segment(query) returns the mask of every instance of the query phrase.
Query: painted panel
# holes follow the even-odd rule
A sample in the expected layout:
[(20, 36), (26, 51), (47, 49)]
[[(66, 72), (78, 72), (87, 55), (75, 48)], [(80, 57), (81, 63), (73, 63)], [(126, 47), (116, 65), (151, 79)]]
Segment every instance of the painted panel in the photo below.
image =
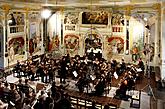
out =
[(72, 34), (68, 34), (66, 35), (65, 35), (64, 39), (65, 49), (65, 53), (67, 53), (68, 55), (68, 53), (72, 56), (78, 54), (79, 46), (79, 36)]
[(111, 22), (112, 25), (120, 26), (124, 26), (125, 25), (124, 22), (124, 14), (120, 13), (116, 13), (112, 15)]
[(25, 17), (24, 13), (20, 12), (10, 12), (8, 16), (8, 23), (10, 27), (9, 33), (15, 33), (20, 32), (24, 32), (25, 18)]
[(48, 37), (47, 41), (48, 45), (48, 50), (49, 52), (53, 51), (60, 52), (60, 42), (61, 38), (60, 40), (61, 26), (61, 17), (59, 13), (56, 13), (52, 15), (48, 22), (48, 30), (47, 28), (48, 32)]
[(82, 24), (97, 24), (104, 25), (108, 25), (108, 12), (102, 11), (100, 12), (83, 12), (82, 15)]
[(30, 29), (29, 44), (29, 51), (30, 55), (40, 54), (41, 52), (42, 43), (41, 34), (41, 23), (40, 25), (41, 21), (41, 18), (39, 13), (37, 12), (33, 12), (29, 14), (29, 19), (30, 23), (29, 27)]
[(78, 20), (79, 22), (78, 17), (79, 16), (78, 13), (74, 12), (68, 12), (64, 13), (65, 18), (64, 16), (64, 24), (78, 24)]
[(8, 51), (9, 49), (9, 61), (11, 62), (15, 60), (19, 60), (23, 58), (22, 56), (24, 55), (25, 51), (25, 41), (24, 36), (18, 36), (14, 38), (10, 38), (8, 42), (9, 47)]
[(124, 39), (121, 37), (117, 37), (116, 36), (112, 37), (106, 38), (107, 42), (106, 40), (106, 45), (107, 57), (112, 57), (112, 55), (123, 54), (124, 52)]

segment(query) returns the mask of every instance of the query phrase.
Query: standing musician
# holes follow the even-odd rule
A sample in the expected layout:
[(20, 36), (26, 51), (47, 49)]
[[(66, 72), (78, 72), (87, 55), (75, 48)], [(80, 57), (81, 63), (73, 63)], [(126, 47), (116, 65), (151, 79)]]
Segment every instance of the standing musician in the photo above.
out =
[(138, 67), (141, 68), (142, 71), (144, 72), (145, 67), (143, 62), (141, 58), (139, 58)]
[(67, 82), (65, 81), (68, 69), (67, 66), (66, 59), (67, 58), (63, 57), (60, 64), (61, 64), (60, 77), (60, 83), (64, 83), (65, 84)]

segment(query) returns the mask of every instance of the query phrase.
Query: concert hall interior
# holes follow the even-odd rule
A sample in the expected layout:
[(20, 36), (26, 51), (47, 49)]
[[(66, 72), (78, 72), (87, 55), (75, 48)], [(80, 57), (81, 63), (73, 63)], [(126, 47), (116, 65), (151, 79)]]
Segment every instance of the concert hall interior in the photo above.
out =
[(165, 109), (165, 0), (0, 0), (0, 109)]

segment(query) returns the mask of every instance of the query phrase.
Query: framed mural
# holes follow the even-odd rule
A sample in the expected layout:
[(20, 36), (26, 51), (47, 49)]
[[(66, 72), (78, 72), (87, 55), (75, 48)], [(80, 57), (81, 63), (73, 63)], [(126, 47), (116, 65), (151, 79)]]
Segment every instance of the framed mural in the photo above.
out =
[(65, 52), (70, 54), (72, 56), (78, 54), (79, 46), (79, 36), (72, 34), (67, 34), (66, 36), (65, 34), (64, 41), (66, 51)]
[(20, 12), (10, 12), (8, 15), (8, 21), (10, 28), (10, 33), (24, 32), (25, 18), (25, 17), (24, 13)]
[(124, 52), (124, 39), (120, 37), (111, 37), (107, 39), (108, 42), (107, 49), (108, 47), (107, 51), (108, 49), (108, 54), (107, 55), (119, 54), (123, 54)]
[(47, 37), (48, 39), (46, 41), (49, 53), (50, 52), (54, 52), (58, 53), (62, 52), (60, 50), (60, 44), (62, 37), (60, 36), (64, 34), (61, 34), (61, 31), (63, 31), (62, 29), (63, 25), (60, 25), (63, 23), (61, 23), (62, 21), (61, 20), (60, 13), (56, 13), (54, 14), (49, 18), (47, 28), (48, 26), (48, 32), (47, 30), (48, 37)]
[(37, 35), (37, 30), (38, 26), (37, 23), (31, 23), (30, 26), (30, 33), (29, 46), (29, 52), (31, 56), (32, 54), (40, 51), (41, 49), (41, 39), (40, 35)]
[(8, 42), (8, 45), (9, 49), (8, 47), (9, 53), (9, 58), (10, 62), (15, 60), (19, 60), (19, 56), (24, 55), (25, 51), (25, 41), (23, 36), (18, 36), (14, 38), (10, 38)]
[(54, 51), (55, 49), (55, 51), (59, 50), (60, 43), (59, 36), (57, 35), (55, 35), (55, 32), (53, 36), (51, 40), (49, 36), (49, 40), (48, 51)]
[(104, 25), (108, 25), (108, 12), (104, 11), (100, 11), (102, 12), (83, 12), (82, 15), (82, 24), (95, 24)]
[(42, 40), (40, 30), (41, 26), (40, 28), (41, 19), (39, 18), (41, 18), (39, 13), (37, 12), (31, 12), (29, 15), (29, 19), (30, 23), (29, 28), (30, 26), (30, 31), (29, 44), (29, 48), (28, 46), (29, 50), (29, 54), (32, 55), (37, 54), (35, 53), (40, 53), (41, 51), (42, 44)]
[(64, 16), (64, 24), (78, 24), (79, 19), (78, 21), (79, 13), (75, 12), (67, 12), (65, 13), (64, 14), (65, 18)]
[(113, 25), (120, 26), (124, 26), (125, 25), (124, 22), (124, 14), (120, 13), (116, 12), (118, 13), (113, 14), (111, 20), (111, 24)]

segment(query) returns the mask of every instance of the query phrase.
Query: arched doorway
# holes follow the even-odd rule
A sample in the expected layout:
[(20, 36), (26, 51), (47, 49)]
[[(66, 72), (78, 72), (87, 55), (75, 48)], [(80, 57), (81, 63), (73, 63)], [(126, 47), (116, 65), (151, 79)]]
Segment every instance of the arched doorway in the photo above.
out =
[(102, 40), (101, 36), (98, 31), (94, 28), (93, 30), (93, 28), (89, 31), (88, 31), (85, 37), (85, 54), (88, 54), (93, 51), (95, 53), (93, 54), (102, 53)]

